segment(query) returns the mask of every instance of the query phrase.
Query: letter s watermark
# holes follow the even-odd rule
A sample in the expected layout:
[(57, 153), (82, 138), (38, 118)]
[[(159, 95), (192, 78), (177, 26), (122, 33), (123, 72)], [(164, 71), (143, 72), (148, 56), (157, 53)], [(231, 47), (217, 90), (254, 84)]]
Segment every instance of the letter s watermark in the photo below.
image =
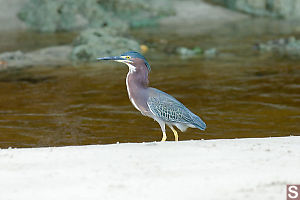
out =
[(300, 185), (287, 185), (287, 200), (300, 200), (299, 189), (300, 189)]

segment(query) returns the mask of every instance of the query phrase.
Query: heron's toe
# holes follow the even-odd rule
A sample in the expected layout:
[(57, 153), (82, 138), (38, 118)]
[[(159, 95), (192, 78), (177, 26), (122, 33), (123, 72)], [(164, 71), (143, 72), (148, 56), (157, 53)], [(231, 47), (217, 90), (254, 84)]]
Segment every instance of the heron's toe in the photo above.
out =
[(161, 140), (161, 142), (165, 142), (167, 138), (166, 136), (163, 136)]

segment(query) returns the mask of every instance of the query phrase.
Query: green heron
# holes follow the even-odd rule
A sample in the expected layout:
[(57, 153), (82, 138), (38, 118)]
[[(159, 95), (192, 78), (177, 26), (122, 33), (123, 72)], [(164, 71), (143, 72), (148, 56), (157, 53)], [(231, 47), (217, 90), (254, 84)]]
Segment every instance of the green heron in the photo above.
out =
[(177, 132), (173, 126), (175, 126), (183, 132), (189, 127), (193, 128), (197, 128), (201, 130), (205, 130), (206, 124), (198, 116), (193, 113), (180, 102), (173, 97), (164, 92), (154, 88), (148, 86), (149, 82), (148, 78), (148, 74), (151, 69), (149, 64), (144, 56), (137, 52), (132, 51), (124, 53), (120, 56), (97, 58), (99, 60), (111, 60), (119, 62), (124, 63), (129, 66), (129, 71), (126, 78), (126, 84), (129, 98), (135, 108), (141, 112), (142, 114), (151, 118), (158, 122), (162, 130), (163, 136), (161, 141), (165, 141), (167, 138), (165, 129), (165, 125), (169, 126), (173, 132), (175, 137), (175, 141), (178, 141), (178, 136)]

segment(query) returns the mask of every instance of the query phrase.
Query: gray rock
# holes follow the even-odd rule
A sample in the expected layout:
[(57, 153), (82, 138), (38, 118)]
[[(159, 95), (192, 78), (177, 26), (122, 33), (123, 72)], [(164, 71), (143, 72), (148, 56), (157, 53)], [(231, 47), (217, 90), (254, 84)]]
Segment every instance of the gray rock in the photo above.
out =
[(71, 55), (72, 61), (85, 61), (83, 62), (92, 61), (96, 61), (96, 57), (111, 56), (119, 55), (122, 53), (133, 50), (136, 51), (140, 51), (140, 47), (139, 43), (134, 40), (117, 35), (115, 31), (111, 29), (89, 29), (84, 31), (75, 39)]
[(251, 14), (259, 16), (267, 16), (283, 18), (288, 19), (299, 19), (300, 17), (300, 1), (296, 0), (210, 0), (214, 2), (220, 3), (232, 9), (242, 11)]
[(150, 24), (159, 17), (170, 14), (174, 12), (171, 4), (172, 0), (163, 1), (155, 0), (75, 0), (28, 0), (28, 4), (27, 2), (20, 11), (18, 17), (33, 29), (39, 31), (44, 32), (67, 31), (81, 28), (92, 27), (96, 28), (103, 27), (112, 27), (120, 31), (126, 31), (129, 24)]
[(163, 0), (165, 1), (157, 0), (102, 0), (102, 6), (107, 10), (111, 11), (117, 16), (121, 18), (126, 21), (133, 27), (151, 26), (156, 24), (158, 19), (162, 17), (171, 15), (175, 15), (175, 11), (174, 4), (173, 0)]
[(139, 43), (134, 40), (120, 36), (115, 29), (104, 28), (100, 28), (96, 29), (89, 29), (83, 32), (77, 37), (73, 43), (73, 46), (69, 45), (49, 47), (26, 53), (19, 51), (12, 52), (8, 52), (0, 54), (0, 70), (11, 68), (21, 68), (33, 66), (60, 66), (69, 65), (73, 64), (72, 61), (79, 62), (91, 62), (96, 61), (97, 57), (118, 55), (127, 51), (140, 51), (140, 47)]
[(71, 0), (55, 0), (51, 1), (43, 0), (29, 0), (20, 11), (18, 16), (22, 20), (27, 24), (33, 29), (39, 31), (44, 32), (65, 31), (69, 31), (89, 26), (94, 27), (113, 27), (120, 31), (123, 31), (127, 29), (128, 25), (118, 18), (114, 17), (112, 13), (104, 10), (98, 2), (97, 0), (79, 0), (75, 1)]

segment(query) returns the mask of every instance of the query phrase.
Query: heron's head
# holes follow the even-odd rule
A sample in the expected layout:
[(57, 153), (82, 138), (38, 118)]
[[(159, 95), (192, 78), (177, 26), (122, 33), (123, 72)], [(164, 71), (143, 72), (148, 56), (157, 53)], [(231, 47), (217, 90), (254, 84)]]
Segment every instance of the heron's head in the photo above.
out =
[(145, 58), (144, 56), (137, 52), (133, 51), (128, 51), (130, 52), (123, 53), (123, 54), (119, 56), (105, 57), (101, 58), (97, 58), (97, 60), (112, 60), (118, 62), (124, 63), (128, 65), (130, 69), (136, 70), (134, 69), (139, 65), (144, 64), (147, 68), (150, 73), (151, 69), (149, 64)]

